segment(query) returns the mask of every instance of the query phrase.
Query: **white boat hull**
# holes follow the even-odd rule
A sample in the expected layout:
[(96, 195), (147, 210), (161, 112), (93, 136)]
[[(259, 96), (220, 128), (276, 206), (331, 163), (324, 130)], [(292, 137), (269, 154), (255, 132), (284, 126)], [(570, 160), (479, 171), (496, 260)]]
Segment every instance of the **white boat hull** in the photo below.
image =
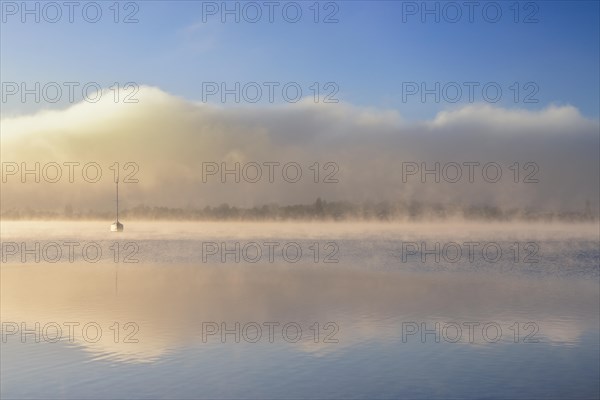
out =
[(123, 224), (117, 221), (112, 224), (111, 224), (110, 228), (111, 232), (122, 232), (124, 228)]

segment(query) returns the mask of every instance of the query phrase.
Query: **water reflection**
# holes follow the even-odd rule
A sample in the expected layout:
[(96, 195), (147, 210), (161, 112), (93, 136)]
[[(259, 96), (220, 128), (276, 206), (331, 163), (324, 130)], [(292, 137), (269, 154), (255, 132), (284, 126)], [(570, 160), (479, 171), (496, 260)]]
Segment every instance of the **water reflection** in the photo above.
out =
[[(495, 323), (502, 327), (502, 342), (523, 338), (533, 331), (533, 327), (517, 335), (514, 330), (531, 321), (540, 329), (533, 336), (543, 343), (571, 345), (578, 343), (583, 332), (597, 329), (598, 286), (590, 281), (545, 281), (499, 277), (472, 276), (465, 274), (426, 274), (348, 270), (340, 266), (323, 270), (310, 265), (280, 266), (252, 268), (215, 266), (86, 264), (3, 266), (1, 273), (2, 321), (10, 322), (25, 323), (28, 329), (34, 329), (37, 322), (49, 338), (57, 336), (55, 322), (63, 329), (62, 341), (73, 343), (100, 358), (107, 357), (126, 362), (156, 362), (175, 349), (198, 344), (208, 346), (220, 345), (220, 328), (223, 321), (230, 330), (239, 322), (241, 331), (245, 324), (256, 321), (263, 330), (262, 342), (269, 343), (267, 322), (296, 323), (302, 327), (304, 339), (295, 342), (284, 340), (274, 341), (275, 345), (290, 345), (295, 351), (315, 354), (340, 351), (366, 341), (401, 341), (403, 323), (426, 323), (425, 329), (434, 329), (437, 323), (441, 343), (446, 341), (442, 331), (447, 323), (457, 323), (464, 331), (458, 343), (484, 345), (488, 343), (481, 334), (468, 338), (468, 322)], [(321, 336), (332, 332), (322, 332), (324, 323), (333, 322), (340, 328), (335, 337), (340, 343), (315, 343), (314, 322), (321, 324)], [(407, 344), (421, 346), (421, 332), (408, 336)], [(215, 327), (206, 323), (217, 323), (218, 331), (202, 339), (202, 333)], [(64, 323), (78, 323), (71, 338)], [(19, 334), (5, 336), (8, 343), (19, 341)], [(86, 341), (81, 330), (89, 322), (89, 337)], [(247, 336), (254, 339), (256, 328), (248, 326)], [(456, 328), (448, 327), (448, 338), (457, 336)], [(230, 343), (235, 343), (235, 334), (225, 338)], [(98, 325), (102, 331), (101, 337), (95, 341)], [(428, 335), (427, 342), (435, 342), (435, 335)], [(36, 336), (31, 334), (24, 339), (32, 342)], [(250, 343), (242, 336), (240, 341)]]
[[(110, 257), (99, 262), (21, 262), (16, 257), (0, 267), (0, 315), (2, 323), (1, 396), (9, 398), (369, 398), (421, 398), (444, 397), (481, 398), (599, 397), (600, 348), (597, 232), (586, 227), (518, 227), (511, 237), (511, 227), (468, 226), (458, 235), (431, 226), (271, 224), (175, 224), (171, 226), (146, 224), (132, 226), (119, 240), (140, 243), (140, 263), (115, 263)], [(430, 265), (421, 263), (398, 263), (397, 243), (407, 238), (445, 240), (537, 240), (544, 249), (543, 262), (532, 268), (519, 264)], [(335, 240), (340, 246), (340, 263), (333, 264), (313, 263), (310, 256), (292, 264), (279, 258), (270, 263), (201, 262), (199, 242), (280, 239), (308, 245), (316, 240)], [(105, 224), (2, 223), (2, 241), (26, 242), (70, 240), (95, 241), (108, 249), (115, 237), (103, 231)], [(569, 273), (559, 275), (557, 265)]]

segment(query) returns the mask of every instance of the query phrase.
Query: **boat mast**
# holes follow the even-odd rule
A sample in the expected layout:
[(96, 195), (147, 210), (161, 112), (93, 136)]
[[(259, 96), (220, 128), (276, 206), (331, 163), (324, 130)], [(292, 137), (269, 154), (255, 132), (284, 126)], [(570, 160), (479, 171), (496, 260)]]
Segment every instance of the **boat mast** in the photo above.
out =
[(118, 178), (117, 176), (116, 187), (116, 218), (117, 222), (119, 221), (118, 216), (119, 211), (118, 200), (119, 200), (118, 195)]

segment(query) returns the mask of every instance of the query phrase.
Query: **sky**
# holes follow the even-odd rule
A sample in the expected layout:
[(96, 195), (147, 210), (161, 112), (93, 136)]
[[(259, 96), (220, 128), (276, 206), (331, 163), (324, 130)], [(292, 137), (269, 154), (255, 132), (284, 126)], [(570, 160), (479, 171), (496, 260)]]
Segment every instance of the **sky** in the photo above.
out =
[[(61, 210), (69, 203), (76, 209), (111, 209), (113, 196), (110, 165), (136, 163), (138, 183), (122, 187), (124, 209), (140, 204), (179, 207), (227, 204), (248, 207), (270, 204), (312, 204), (318, 196), (329, 201), (413, 201), (459, 205), (484, 205), (510, 208), (583, 211), (590, 204), (597, 211), (600, 207), (600, 145), (599, 100), (600, 9), (598, 2), (394, 2), (390, 1), (300, 2), (200, 2), (196, 1), (78, 2), (71, 17), (63, 2), (1, 2), (1, 107), (2, 207)], [(37, 163), (96, 162), (104, 173), (101, 181), (30, 182), (20, 174)], [(262, 165), (263, 180), (227, 181), (217, 172), (206, 179), (207, 165), (232, 168), (238, 163), (242, 166)], [(279, 174), (273, 183), (266, 178), (270, 162), (299, 164), (303, 180), (291, 183)], [(444, 175), (441, 182), (424, 181), (421, 172), (437, 164)], [(480, 169), (490, 163), (501, 169), (502, 180), (491, 182)], [(475, 181), (470, 183), (466, 163), (478, 163)], [(456, 163), (464, 169), (458, 183), (446, 172), (456, 170)], [(408, 163), (422, 169), (406, 177)], [(337, 183), (323, 181), (334, 170)], [(315, 162), (321, 175), (312, 180)]]
[[(356, 105), (397, 110), (405, 118), (415, 120), (431, 118), (439, 111), (478, 101), (505, 107), (539, 110), (549, 105), (572, 105), (585, 116), (597, 119), (599, 115), (599, 5), (598, 1), (492, 2), (473, 2), (472, 11), (461, 2), (358, 1), (328, 2), (275, 2), (271, 22), (266, 2), (143, 1), (119, 3), (116, 24), (114, 1), (98, 1), (103, 14), (97, 23), (87, 22), (84, 17), (94, 20), (95, 7), (83, 9), (88, 2), (79, 2), (70, 24), (68, 8), (60, 6), (62, 16), (52, 23), (56, 10), (39, 2), (2, 2), (1, 55), (1, 82), (33, 83), (94, 82), (105, 88), (117, 83), (156, 86), (169, 93), (189, 100), (237, 105), (232, 94), (223, 102), (219, 94), (204, 97), (207, 82), (225, 83), (230, 87), (256, 81), (264, 90), (257, 103), (270, 103), (263, 82), (278, 82), (273, 103), (287, 102), (279, 88), (289, 82), (298, 82), (304, 96), (315, 96), (314, 83), (319, 87), (319, 96), (334, 93), (330, 98)], [(57, 103), (27, 101), (23, 103), (18, 95), (10, 95), (2, 101), (2, 115), (22, 114), (45, 108), (63, 108), (70, 103), (65, 92)], [(421, 99), (420, 84), (434, 90), (438, 81), (440, 86), (437, 102), (434, 94)], [(24, 14), (24, 8), (34, 9), (39, 6), (39, 23), (35, 22), (36, 14)], [(475, 82), (472, 100), (465, 82)], [(483, 86), (492, 82), (488, 98), (484, 97)], [(297, 7), (302, 11), (298, 22), (292, 24), (296, 11)], [(237, 8), (237, 14), (225, 14), (224, 10)], [(423, 15), (425, 7), (439, 11)], [(416, 94), (406, 94), (416, 86), (420, 89)], [(262, 14), (253, 22), (257, 8)], [(502, 91), (497, 100), (496, 87)], [(74, 90), (80, 100), (82, 91)], [(124, 23), (128, 16), (134, 23)]]

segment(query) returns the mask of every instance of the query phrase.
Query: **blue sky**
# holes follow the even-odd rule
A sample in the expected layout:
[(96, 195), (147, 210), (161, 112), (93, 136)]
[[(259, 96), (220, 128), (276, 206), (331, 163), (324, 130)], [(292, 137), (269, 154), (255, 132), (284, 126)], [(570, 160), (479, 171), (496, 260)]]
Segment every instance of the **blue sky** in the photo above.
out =
[[(269, 23), (263, 1), (256, 2), (264, 13), (258, 23), (245, 22), (241, 11), (239, 24), (230, 15), (224, 24), (219, 15), (203, 15), (208, 6), (224, 7), (222, 2), (178, 1), (138, 1), (138, 24), (113, 23), (112, 1), (100, 2), (104, 14), (98, 23), (89, 23), (75, 10), (75, 22), (69, 23), (65, 14), (59, 23), (35, 22), (32, 16), (23, 24), (19, 15), (7, 15), (7, 2), (2, 0), (1, 57), (1, 82), (97, 82), (106, 87), (115, 82), (154, 85), (165, 91), (190, 100), (202, 101), (203, 82), (224, 82), (232, 86), (237, 82), (298, 82), (308, 96), (311, 83), (335, 82), (340, 91), (334, 96), (341, 101), (363, 106), (396, 109), (407, 119), (426, 119), (445, 109), (454, 108), (468, 102), (465, 82), (479, 82), (474, 93), (476, 101), (484, 101), (480, 86), (495, 81), (502, 90), (502, 99), (495, 104), (510, 108), (542, 109), (551, 104), (576, 106), (585, 116), (597, 119), (599, 115), (600, 60), (599, 3), (595, 1), (497, 2), (503, 14), (497, 23), (486, 22), (481, 10), (488, 2), (478, 2), (472, 23), (468, 21), (467, 9), (461, 6), (462, 16), (457, 24), (446, 21), (442, 9), (448, 2), (429, 2), (428, 7), (440, 7), (440, 22), (430, 15), (422, 22), (419, 15), (402, 14), (415, 4), (421, 6), (422, 2), (382, 1), (344, 1), (329, 5), (325, 1), (320, 3), (319, 23), (314, 23), (313, 1), (299, 2), (303, 13), (299, 23), (286, 22), (280, 10), (287, 2), (278, 2), (273, 23)], [(431, 94), (423, 104), (418, 94), (403, 100), (403, 82), (425, 83), (429, 87), (454, 81), (464, 89), (460, 100), (455, 104), (441, 98), (437, 104)], [(32, 104), (11, 98), (2, 103), (3, 115), (28, 113), (41, 108), (66, 107), (65, 102)], [(334, 11), (339, 23), (322, 23), (324, 16)], [(524, 96), (535, 89), (539, 89), (533, 97), (538, 103), (523, 103)], [(134, 9), (121, 1), (119, 19)], [(531, 12), (539, 22), (524, 24), (523, 19)], [(519, 102), (514, 101), (514, 82), (519, 82)], [(515, 3), (519, 10), (518, 23), (514, 22)], [(226, 6), (235, 7), (235, 2), (229, 1)], [(219, 102), (219, 95), (208, 101)], [(282, 98), (276, 90), (276, 102)], [(523, 87), (528, 82), (533, 82), (534, 86)]]

